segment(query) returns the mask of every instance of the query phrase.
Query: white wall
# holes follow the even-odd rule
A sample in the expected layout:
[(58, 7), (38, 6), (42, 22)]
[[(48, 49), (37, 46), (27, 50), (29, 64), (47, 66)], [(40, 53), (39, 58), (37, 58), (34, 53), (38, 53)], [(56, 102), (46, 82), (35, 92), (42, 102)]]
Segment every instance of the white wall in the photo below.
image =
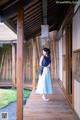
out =
[[(80, 49), (80, 7), (78, 11), (73, 18), (73, 27), (72, 25), (73, 30), (72, 34), (73, 46), (73, 51), (79, 49)], [(80, 119), (80, 82), (79, 82), (76, 80), (74, 80), (74, 108)]]
[(59, 42), (59, 79), (62, 80), (62, 39), (60, 39)]
[(74, 108), (80, 119), (80, 83), (78, 81), (74, 80)]
[(73, 27), (72, 25), (73, 31), (73, 51), (77, 49), (80, 49), (80, 7), (78, 11), (73, 18)]

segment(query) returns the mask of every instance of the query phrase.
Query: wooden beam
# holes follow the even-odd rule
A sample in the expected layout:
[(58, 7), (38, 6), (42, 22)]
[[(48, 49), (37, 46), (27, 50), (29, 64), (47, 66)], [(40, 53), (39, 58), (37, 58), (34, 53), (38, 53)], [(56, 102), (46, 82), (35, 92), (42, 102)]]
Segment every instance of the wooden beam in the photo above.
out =
[(40, 54), (40, 38), (38, 37), (36, 37), (36, 41), (37, 47), (38, 56), (38, 60), (39, 60), (41, 55)]
[[(25, 16), (24, 20), (25, 19), (29, 19), (31, 17), (35, 18), (33, 17), (35, 16), (40, 13), (41, 13), (41, 7), (38, 7), (38, 8), (32, 11), (26, 15)], [(17, 19), (17, 17), (13, 19), (14, 23)]]
[[(39, 2), (39, 0), (34, 1), (34, 0), (32, 1), (34, 2), (32, 2), (26, 6), (26, 9), (24, 11), (24, 15), (25, 15), (24, 18), (27, 16), (25, 14), (29, 14), (26, 12), (30, 12), (28, 13), (32, 12), (30, 10), (34, 11), (33, 10), (35, 9), (37, 2)], [(13, 21), (16, 21), (17, 20), (17, 16), (16, 14), (13, 18), (12, 16)], [(33, 6), (33, 7), (32, 8), (32, 6)]]
[[(38, 21), (33, 21), (32, 23), (28, 25), (28, 28), (32, 27), (31, 28), (34, 26), (36, 27), (38, 24), (41, 25), (41, 19), (36, 20)], [(27, 25), (26, 23), (25, 28)]]
[[(31, 16), (30, 18), (30, 16), (24, 20), (24, 26), (27, 22), (27, 24), (31, 24), (29, 23), (35, 20), (36, 21), (38, 18), (41, 19), (42, 22), (42, 20), (41, 11), (38, 11), (38, 13), (37, 11), (35, 15), (34, 12)], [(14, 21), (16, 27), (17, 22), (16, 24), (16, 21)], [(37, 18), (37, 16), (38, 16), (38, 17)], [(41, 16), (41, 17), (40, 18), (40, 16)], [(35, 23), (36, 23), (37, 22), (35, 22)]]
[(17, 120), (23, 120), (23, 47), (24, 33), (24, 11), (23, 0), (19, 0), (18, 9), (18, 15), (17, 19), (18, 17), (17, 22), (17, 71), (15, 72), (17, 72), (16, 76), (17, 82)]
[(28, 32), (29, 33), (24, 35), (32, 35), (32, 37), (35, 36), (36, 33), (33, 33), (39, 31), (40, 29), (40, 24), (38, 22), (38, 25), (34, 27), (34, 26), (31, 27), (27, 29), (26, 27), (25, 30), (25, 34), (27, 30)]
[(4, 57), (3, 55), (2, 65), (1, 68), (2, 66), (1, 71), (1, 78), (3, 81), (4, 77), (4, 70), (5, 60), (6, 52), (4, 48), (3, 49), (3, 53)]
[(16, 40), (3, 40), (5, 41), (1, 40), (0, 39), (0, 44), (9, 44), (16, 43)]
[(10, 71), (10, 75), (9, 79), (11, 80), (12, 76), (12, 61), (11, 57), (12, 59), (11, 53), (12, 55), (11, 51), (9, 51), (9, 55), (10, 61), (10, 67), (9, 71), (10, 69), (9, 73)]
[(53, 81), (54, 77), (54, 53), (53, 48), (54, 50), (53, 45), (53, 32), (54, 31), (50, 32), (50, 45), (51, 57), (51, 78)]
[(27, 40), (28, 40), (36, 36), (36, 35), (40, 35), (40, 30), (41, 32), (40, 28), (38, 29), (35, 31), (34, 30), (34, 34), (32, 33), (28, 35), (25, 36), (27, 36), (26, 39)]
[[(35, 30), (31, 31), (30, 34), (26, 34), (26, 33), (25, 31), (26, 40), (28, 40), (32, 38), (38, 36), (36, 35), (40, 36), (40, 30), (35, 28)], [(32, 33), (36, 32), (35, 33), (35, 34)]]
[[(13, 5), (12, 5), (6, 9), (4, 11), (3, 9), (3, 14), (4, 20), (6, 20), (17, 14), (17, 12), (18, 2), (17, 2)], [(24, 9), (26, 9), (26, 6), (30, 4), (29, 3), (33, 0), (24, 0)]]
[(0, 51), (2, 52), (1, 64), (0, 69), (0, 78), (2, 81), (3, 71), (3, 67), (5, 55), (4, 51)]
[(54, 31), (50, 32), (50, 44), (51, 56), (51, 77), (53, 81), (55, 78), (55, 58), (56, 60), (55, 55), (56, 44), (55, 43), (56, 39), (57, 31)]
[(56, 41), (56, 78), (58, 81), (59, 77), (59, 43), (60, 42)]
[(16, 54), (15, 56), (16, 52), (15, 49), (16, 51), (15, 44), (12, 44), (12, 80), (14, 87), (16, 83), (15, 75), (16, 77)]
[(5, 78), (6, 74), (6, 63), (7, 53), (7, 49), (6, 49), (4, 61), (4, 63), (3, 67), (4, 65), (3, 70), (3, 80), (7, 79)]
[(11, 20), (7, 20), (3, 22), (10, 28), (10, 29), (16, 33), (17, 33), (16, 27), (12, 21)]
[(42, 0), (42, 4), (43, 12), (43, 24), (47, 24), (47, 0)]
[[(41, 2), (37, 1), (37, 3), (32, 6), (25, 11), (24, 14), (28, 14), (40, 7), (41, 7)], [(25, 18), (25, 17), (24, 16), (24, 18)]]
[(0, 9), (0, 22), (4, 22), (3, 21), (2, 11)]
[(7, 1), (5, 5), (4, 3), (1, 7), (2, 11), (8, 8), (16, 3), (18, 1), (14, 0), (16, 1)]
[[(26, 26), (25, 31), (25, 35), (33, 34), (35, 30), (36, 32), (39, 28), (40, 30), (40, 24), (38, 22), (37, 26), (33, 27), (35, 26), (29, 27), (28, 30)], [(26, 34), (27, 33), (29, 34)]]
[(9, 56), (9, 52), (10, 48), (7, 47), (7, 51), (6, 64), (6, 80), (10, 79), (8, 77), (8, 69), (9, 65), (8, 62)]
[(37, 14), (42, 12), (41, 9), (41, 7), (38, 7), (38, 8), (33, 11), (32, 11), (26, 15), (25, 14), (25, 19), (36, 16)]
[(32, 59), (33, 55), (32, 57), (33, 54), (31, 40), (30, 43), (31, 44), (29, 48), (29, 68), (30, 66), (29, 71), (29, 80), (32, 81), (32, 79), (33, 79), (31, 75), (32, 75), (32, 61), (33, 63)]
[(31, 17), (26, 19), (24, 22), (25, 24), (28, 20), (29, 23), (33, 21), (37, 21), (35, 20), (40, 19), (41, 13), (41, 12), (36, 15), (31, 16)]
[(36, 39), (34, 39), (32, 40), (33, 50), (33, 76), (32, 87), (34, 91), (36, 87)]
[(34, 32), (35, 31), (39, 29), (40, 29), (40, 24), (38, 22), (37, 26), (34, 27), (34, 26), (27, 28), (29, 29), (25, 28), (25, 33), (27, 31), (28, 34), (27, 35), (31, 33), (33, 34)]
[(71, 35), (72, 31), (72, 27), (71, 29), (72, 26), (71, 25), (67, 25), (66, 28), (66, 94), (68, 98), (70, 103), (72, 104), (72, 96), (71, 98), (72, 92), (72, 33)]

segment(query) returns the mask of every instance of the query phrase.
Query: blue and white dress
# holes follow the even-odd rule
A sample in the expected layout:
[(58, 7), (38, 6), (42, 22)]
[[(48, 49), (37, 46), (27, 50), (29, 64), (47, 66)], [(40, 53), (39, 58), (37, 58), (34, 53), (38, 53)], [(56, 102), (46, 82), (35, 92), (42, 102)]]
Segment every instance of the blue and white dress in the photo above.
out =
[[(52, 94), (53, 93), (53, 89), (51, 77), (50, 72), (50, 64), (48, 60), (48, 65), (47, 64), (43, 65), (42, 63), (43, 63), (44, 56), (41, 56), (40, 61), (40, 66), (44, 66), (46, 67), (43, 67), (43, 71), (42, 74), (39, 74), (39, 78), (37, 87), (36, 92), (36, 93), (41, 94)], [(46, 61), (46, 58), (45, 59)], [(46, 65), (47, 65), (47, 66), (46, 66)]]

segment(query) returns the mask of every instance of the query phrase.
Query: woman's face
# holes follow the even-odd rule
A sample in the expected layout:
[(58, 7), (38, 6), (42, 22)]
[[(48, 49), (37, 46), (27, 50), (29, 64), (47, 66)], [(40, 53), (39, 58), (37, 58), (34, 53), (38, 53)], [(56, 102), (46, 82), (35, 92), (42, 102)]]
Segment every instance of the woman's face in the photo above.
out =
[(46, 56), (47, 55), (45, 51), (43, 49), (43, 55)]

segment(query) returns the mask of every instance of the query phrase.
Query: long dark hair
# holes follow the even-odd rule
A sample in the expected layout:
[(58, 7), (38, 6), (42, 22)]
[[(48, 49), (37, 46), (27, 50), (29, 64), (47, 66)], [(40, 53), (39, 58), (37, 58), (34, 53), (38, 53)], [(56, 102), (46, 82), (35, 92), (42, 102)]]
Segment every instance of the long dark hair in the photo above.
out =
[(50, 55), (50, 49), (48, 48), (44, 48), (41, 50), (44, 50), (49, 57)]

